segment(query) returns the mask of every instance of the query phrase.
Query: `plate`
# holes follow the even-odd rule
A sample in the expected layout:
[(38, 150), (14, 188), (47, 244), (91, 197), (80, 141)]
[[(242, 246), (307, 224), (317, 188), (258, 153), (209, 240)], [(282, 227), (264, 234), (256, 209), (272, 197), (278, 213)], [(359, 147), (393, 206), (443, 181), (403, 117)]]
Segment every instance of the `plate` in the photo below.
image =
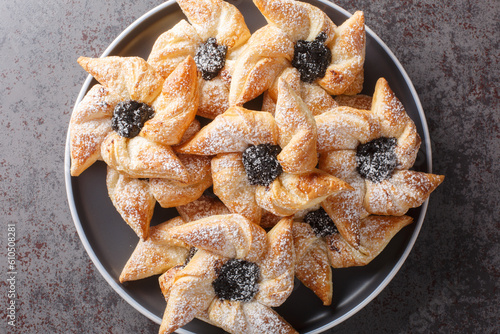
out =
[[(75, 225), (82, 243), (98, 270), (115, 291), (142, 314), (159, 324), (166, 304), (157, 283), (157, 276), (120, 285), (118, 278), (123, 267), (138, 242), (137, 236), (122, 219), (113, 206), (108, 196), (105, 182), (106, 168), (105, 163), (97, 162), (78, 177), (70, 177), (69, 135), (67, 136), (65, 158), (65, 177), (68, 200)], [(325, 307), (313, 293), (298, 283), (290, 298), (276, 310), (301, 333), (319, 333), (333, 327), (353, 315), (377, 296), (392, 279), (408, 256), (422, 226), (428, 201), (419, 208), (412, 209), (407, 213), (414, 218), (414, 223), (406, 227), (397, 234), (382, 253), (367, 266), (333, 270), (334, 297), (331, 307)], [(364, 93), (372, 95), (377, 78), (385, 77), (415, 123), (423, 141), (413, 170), (431, 173), (431, 159), (430, 140), (424, 114), (416, 92), (407, 74), (389, 48), (367, 27), (367, 36)], [(102, 55), (137, 56), (147, 58), (156, 39), (160, 34), (174, 26), (184, 15), (175, 1), (169, 1), (146, 13), (119, 35)], [(230, 1), (236, 5), (245, 17), (246, 23), (252, 32), (266, 24), (265, 19), (250, 0)], [(347, 11), (325, 0), (307, 0), (312, 4), (322, 9), (338, 26), (350, 16)], [(181, 333), (225, 333), (221, 330), (196, 319), (177, 332)], [(163, 209), (157, 205), (151, 225), (157, 224), (178, 215), (174, 209)], [(83, 85), (75, 105), (80, 101), (95, 81), (89, 76)]]

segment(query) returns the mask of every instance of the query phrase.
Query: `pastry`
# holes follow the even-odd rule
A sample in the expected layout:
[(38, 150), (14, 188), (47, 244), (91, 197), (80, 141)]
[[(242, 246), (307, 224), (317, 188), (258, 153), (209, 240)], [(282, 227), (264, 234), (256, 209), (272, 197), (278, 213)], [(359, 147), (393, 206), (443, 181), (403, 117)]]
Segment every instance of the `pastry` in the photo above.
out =
[(112, 131), (111, 124), (111, 118), (115, 107), (121, 100), (120, 96), (112, 93), (102, 85), (96, 84), (89, 91), (75, 109), (71, 116), (70, 125), (70, 143), (71, 167), (70, 171), (72, 176), (78, 176), (96, 161), (101, 159), (101, 144), (105, 137)]
[(332, 95), (354, 95), (360, 93), (362, 89), (364, 75), (363, 68), (365, 56), (365, 46), (366, 40), (363, 13), (358, 11), (341, 25), (337, 27), (320, 9), (304, 2), (292, 0), (253, 0), (266, 19), (269, 24), (253, 34), (242, 53), (236, 61), (231, 87), (229, 100), (231, 105), (241, 105), (251, 100), (270, 88), (275, 78), (281, 74), (284, 68), (293, 66), (299, 70), (301, 81), (318, 85)]
[(297, 333), (294, 329), (271, 308), (282, 304), (290, 294), (293, 288), (293, 276), (294, 254), (290, 219), (283, 219), (267, 234), (263, 229), (239, 215), (227, 215), (213, 216), (192, 222), (170, 230), (170, 236), (181, 240), (199, 249), (185, 267), (175, 267), (160, 277), (161, 286), (167, 303), (159, 333), (170, 333), (197, 317), (221, 328), (230, 333)]
[[(361, 198), (363, 206), (356, 210), (357, 204), (349, 206), (356, 216), (363, 215), (363, 210), (370, 214), (402, 216), (411, 208), (420, 206), (430, 194), (443, 180), (443, 176), (407, 170), (413, 166), (421, 141), (413, 122), (385, 79), (381, 78), (377, 82), (370, 111), (365, 111), (343, 106), (316, 117), (318, 128), (318, 149), (321, 154), (319, 168), (348, 182), (355, 183), (358, 193), (354, 200), (359, 203)], [(331, 203), (323, 207), (332, 215), (332, 219), (336, 220), (333, 213), (335, 205)], [(348, 235), (343, 236), (349, 240)]]
[(191, 202), (197, 199), (202, 195), (204, 191), (212, 185), (212, 181), (210, 163), (210, 157), (178, 154), (178, 158), (186, 169), (189, 176), (187, 182), (180, 181), (162, 178), (153, 178), (149, 180), (151, 192), (154, 197), (162, 207), (167, 208), (183, 205)]
[(360, 236), (359, 247), (353, 247), (350, 242), (346, 241), (336, 228), (333, 222), (324, 211), (321, 209), (306, 216), (305, 222), (294, 222), (292, 230), (296, 257), (295, 275), (303, 284), (314, 292), (322, 301), (324, 305), (330, 305), (332, 301), (333, 288), (331, 267), (340, 268), (365, 265), (372, 261), (386, 246), (395, 234), (412, 222), (412, 218), (408, 216), (377, 216), (371, 215), (360, 220)]
[(150, 227), (149, 236), (146, 240), (140, 240), (138, 244), (125, 265), (120, 275), (119, 279), (121, 283), (128, 281), (137, 280), (164, 273), (169, 269), (186, 261), (189, 253), (189, 246), (179, 240), (168, 237), (168, 231), (175, 227), (186, 223), (182, 218), (177, 217), (158, 225)]
[(295, 92), (300, 96), (311, 112), (311, 114), (315, 116), (325, 112), (338, 106), (337, 101), (320, 86), (314, 83), (308, 83), (300, 80), (300, 73), (295, 67), (287, 67), (278, 76), (271, 85), (268, 90), (264, 92), (263, 99), (263, 110), (270, 112), (274, 114), (278, 95), (278, 83), (282, 80), (286, 81)]
[(177, 206), (176, 208), (179, 214), (185, 221), (189, 222), (197, 220), (214, 215), (220, 215), (229, 214), (230, 212), (219, 199), (214, 196), (202, 195), (197, 199), (193, 201), (183, 205)]
[(261, 207), (278, 216), (287, 216), (316, 204), (328, 196), (350, 188), (346, 183), (324, 172), (315, 169), (317, 162), (316, 141), (317, 135), (315, 119), (301, 99), (285, 81), (281, 80), (279, 84), (279, 94), (274, 118), (270, 113), (247, 110), (242, 107), (232, 107), (201, 130), (192, 140), (176, 148), (178, 152), (193, 154), (217, 155), (212, 162), (212, 175), (215, 193), (233, 213), (238, 213), (258, 224), (262, 214)]
[(148, 58), (148, 63), (157, 69), (166, 78), (179, 62), (188, 56), (192, 56), (196, 60), (200, 74), (199, 81), (199, 102), (198, 115), (212, 119), (223, 112), (229, 107), (228, 98), (234, 60), (250, 36), (250, 33), (241, 14), (236, 7), (229, 3), (221, 0), (205, 0), (201, 1), (185, 0), (178, 0), (179, 5), (189, 21), (182, 20), (175, 26), (158, 37)]
[(165, 143), (178, 144), (186, 130), (193, 121), (197, 105), (197, 90), (192, 88), (197, 86), (195, 64), (193, 58), (188, 58), (178, 65), (177, 69), (165, 81), (154, 68), (138, 57), (121, 57), (111, 56), (97, 59), (79, 57), (79, 63), (103, 85), (92, 88), (76, 109), (70, 124), (72, 167), (72, 175), (78, 175), (95, 161), (101, 158), (111, 167), (132, 177), (140, 178), (159, 177), (187, 181), (187, 172), (170, 147)]
[(124, 174), (118, 172), (109, 166), (107, 169), (106, 183), (109, 196), (114, 206), (127, 224), (131, 227), (141, 240), (147, 239), (149, 232), (149, 228), (155, 207), (156, 201), (150, 190), (149, 182), (147, 180), (132, 178)]

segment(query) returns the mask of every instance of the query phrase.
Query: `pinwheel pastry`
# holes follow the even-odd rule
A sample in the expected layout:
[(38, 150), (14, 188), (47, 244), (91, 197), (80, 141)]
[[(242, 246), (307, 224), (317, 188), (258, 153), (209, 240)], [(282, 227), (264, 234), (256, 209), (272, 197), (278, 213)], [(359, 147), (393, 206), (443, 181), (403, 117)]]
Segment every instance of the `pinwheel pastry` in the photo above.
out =
[(190, 154), (216, 155), (212, 160), (212, 175), (214, 192), (233, 213), (241, 214), (255, 223), (259, 224), (264, 209), (278, 216), (288, 216), (319, 203), (329, 196), (344, 190), (350, 189), (349, 185), (337, 178), (315, 168), (317, 164), (316, 139), (316, 126), (314, 118), (300, 98), (282, 79), (279, 84), (279, 94), (275, 116), (267, 112), (252, 111), (241, 107), (231, 107), (223, 114), (217, 117), (186, 143), (176, 148), (178, 152)]
[(321, 205), (335, 223), (341, 234), (353, 247), (359, 247), (359, 219), (365, 217), (369, 214), (397, 216), (403, 215), (411, 208), (420, 206), (443, 180), (444, 176), (407, 170), (413, 166), (421, 141), (415, 125), (406, 112), (402, 104), (397, 98), (385, 79), (381, 78), (377, 82), (370, 110), (363, 110), (342, 106), (315, 117), (318, 128), (318, 149), (320, 153), (319, 168), (349, 183), (356, 191), (328, 197)]
[(332, 301), (333, 288), (331, 267), (340, 268), (365, 265), (372, 261), (385, 247), (396, 233), (412, 222), (412, 218), (408, 216), (377, 216), (371, 215), (360, 220), (359, 225), (359, 247), (353, 247), (338, 231), (333, 221), (323, 209), (319, 208), (318, 210), (310, 211), (301, 222), (293, 222), (293, 233), (296, 258), (295, 275), (303, 284), (314, 292), (322, 301), (324, 305), (330, 305)]
[(263, 229), (237, 214), (212, 216), (173, 228), (169, 231), (170, 237), (180, 240), (196, 248), (196, 253), (185, 266), (175, 266), (160, 277), (160, 286), (167, 302), (159, 333), (171, 333), (189, 322), (196, 317), (221, 328), (230, 333), (297, 333), (292, 327), (271, 308), (281, 305), (292, 292), (294, 275), (294, 261), (293, 240), (291, 228), (293, 222), (288, 218), (283, 219), (267, 234)]
[(87, 94), (72, 115), (70, 126), (72, 164), (71, 169), (72, 176), (78, 175), (99, 159), (104, 159), (108, 166), (107, 185), (109, 195), (114, 205), (123, 218), (133, 229), (141, 239), (147, 238), (149, 225), (157, 199), (162, 207), (171, 207), (184, 204), (197, 198), (211, 185), (210, 162), (209, 158), (182, 155), (177, 157), (170, 146), (183, 143), (200, 128), (199, 122), (194, 119), (198, 102), (197, 79), (197, 70), (193, 59), (189, 57), (182, 61), (166, 80), (159, 76), (156, 70), (140, 58), (107, 57), (100, 59), (80, 58), (79, 61), (85, 69), (100, 81), (104, 86), (97, 84)]
[(198, 103), (197, 72), (194, 60), (190, 57), (184, 60), (165, 81), (156, 70), (139, 57), (121, 57), (111, 56), (103, 58), (88, 58), (80, 57), (78, 61), (84, 69), (96, 78), (101, 84), (92, 88), (73, 113), (70, 124), (71, 162), (71, 175), (77, 176), (101, 157), (111, 167), (134, 178), (167, 178), (187, 182), (189, 177), (187, 171), (169, 145), (178, 144), (186, 130), (194, 120)]
[(293, 66), (299, 70), (301, 82), (318, 84), (331, 95), (338, 95), (342, 94), (353, 95), (361, 92), (364, 78), (363, 68), (365, 56), (365, 47), (366, 39), (363, 13), (358, 11), (341, 25), (337, 27), (323, 11), (309, 4), (293, 0), (253, 0), (266, 19), (269, 24), (254, 33), (236, 62), (230, 89), (230, 105), (241, 105), (258, 96), (270, 87), (275, 79), (287, 67)]
[(162, 76), (167, 77), (179, 63), (188, 56), (194, 57), (200, 74), (199, 83), (200, 96), (198, 115), (212, 119), (226, 110), (229, 106), (228, 100), (233, 64), (237, 56), (250, 35), (242, 14), (233, 5), (221, 0), (179, 0), (177, 2), (189, 21), (182, 20), (175, 26), (158, 37), (148, 58), (148, 63), (157, 69)]

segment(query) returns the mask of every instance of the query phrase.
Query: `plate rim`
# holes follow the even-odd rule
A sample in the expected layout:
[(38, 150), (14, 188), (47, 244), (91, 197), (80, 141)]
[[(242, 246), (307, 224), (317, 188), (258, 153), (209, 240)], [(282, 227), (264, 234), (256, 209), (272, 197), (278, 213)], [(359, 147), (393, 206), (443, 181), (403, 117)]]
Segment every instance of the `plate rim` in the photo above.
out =
[[(123, 289), (103, 266), (89, 242), (77, 211), (72, 186), (72, 177), (70, 173), (70, 131), (68, 126), (66, 138), (64, 164), (64, 172), (66, 195), (72, 218), (80, 240), (91, 260), (101, 275), (117, 294), (135, 309), (157, 324), (161, 324), (162, 319), (147, 309), (138, 302)], [(397, 262), (381, 283), (367, 297), (346, 313), (329, 323), (306, 333), (311, 334), (320, 333), (332, 328), (345, 321), (365, 307), (383, 291), (399, 271), (412, 250), (424, 222), (427, 210), (429, 199), (426, 199), (420, 207), (420, 213), (413, 232), (403, 252)], [(431, 140), (426, 119), (421, 102), (412, 81), (400, 62), (391, 50), (375, 32), (365, 24), (366, 33), (378, 43), (395, 64), (408, 87), (416, 106), (422, 127), (424, 139), (428, 173), (432, 173), (432, 161)], [(169, 0), (146, 12), (133, 22), (118, 35), (99, 57), (105, 57), (130, 33), (138, 26), (155, 14), (176, 3), (176, 0)], [(84, 82), (73, 107), (73, 112), (88, 90), (93, 77), (89, 74)], [(353, 15), (338, 5), (327, 0), (315, 0), (349, 17)], [(193, 334), (193, 332), (180, 328), (176, 331), (181, 334)]]

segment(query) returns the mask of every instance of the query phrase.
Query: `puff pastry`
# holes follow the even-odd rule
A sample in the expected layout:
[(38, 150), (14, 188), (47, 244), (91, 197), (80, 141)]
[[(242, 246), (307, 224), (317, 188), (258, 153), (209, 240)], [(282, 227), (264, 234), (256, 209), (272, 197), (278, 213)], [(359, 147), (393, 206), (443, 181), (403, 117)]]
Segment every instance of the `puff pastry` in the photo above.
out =
[(109, 196), (114, 206), (127, 224), (131, 227), (141, 240), (145, 240), (149, 234), (149, 226), (154, 210), (156, 202), (155, 198), (151, 193), (148, 181), (140, 179), (132, 178), (118, 172), (112, 168), (108, 167), (107, 170), (106, 182)]
[[(278, 87), (279, 92), (274, 119), (268, 112), (251, 111), (241, 107), (232, 107), (205, 127), (189, 142), (176, 148), (178, 152), (193, 154), (217, 155), (212, 162), (212, 176), (214, 184), (214, 192), (233, 213), (238, 213), (258, 224), (262, 215), (261, 207), (277, 216), (287, 216), (317, 204), (327, 197), (341, 191), (352, 189), (346, 183), (321, 171), (315, 169), (317, 162), (316, 142), (317, 134), (315, 120), (307, 107), (286, 81), (280, 80)], [(250, 146), (260, 144), (279, 144), (282, 150), (276, 157), (284, 173), (267, 187), (261, 185), (257, 186), (250, 184), (241, 154)]]
[[(170, 177), (180, 180), (186, 180), (186, 171), (173, 152), (165, 143), (178, 143), (193, 120), (197, 108), (196, 88), (196, 66), (192, 58), (185, 59), (166, 81), (155, 69), (142, 59), (137, 57), (120, 57), (113, 56), (102, 58), (90, 58), (80, 57), (78, 61), (86, 71), (92, 75), (103, 85), (91, 90), (76, 109), (70, 129), (72, 141), (71, 150), (74, 164), (73, 175), (77, 175), (101, 157), (111, 167), (132, 177), (142, 178), (157, 177)], [(131, 100), (155, 106), (155, 116), (146, 122), (144, 132), (133, 138), (123, 138), (110, 128), (114, 108), (118, 102)], [(173, 171), (165, 171), (171, 166)], [(174, 139), (168, 142), (166, 137)]]
[(177, 152), (186, 154), (205, 155), (213, 155), (221, 153), (228, 153), (241, 152), (250, 145), (255, 145), (267, 143), (276, 144), (278, 139), (278, 129), (275, 123), (273, 116), (266, 112), (253, 111), (242, 107), (231, 107), (221, 115), (217, 116), (214, 120), (204, 127), (188, 142), (175, 148)]
[(169, 237), (168, 230), (186, 223), (181, 217), (177, 217), (158, 225), (150, 227), (149, 236), (146, 240), (140, 240), (138, 244), (125, 265), (120, 275), (119, 279), (121, 283), (128, 281), (137, 280), (164, 273), (169, 269), (185, 262), (189, 251), (189, 247), (181, 241)]
[[(370, 110), (362, 110), (345, 106), (341, 106), (315, 117), (318, 127), (318, 149), (321, 153), (319, 164), (319, 168), (346, 181), (355, 188), (354, 192), (341, 194), (340, 197), (330, 197), (321, 204), (336, 224), (342, 236), (356, 249), (359, 245), (359, 220), (369, 214), (402, 216), (411, 208), (420, 206), (443, 180), (443, 176), (412, 171), (408, 170), (414, 163), (421, 141), (414, 124), (384, 78), (380, 78), (377, 82)], [(383, 180), (374, 180), (361, 175), (356, 151), (359, 145), (379, 140), (379, 138), (393, 138), (393, 144), (394, 170)], [(378, 172), (376, 166), (372, 172)]]
[(246, 47), (236, 62), (232, 80), (229, 101), (231, 105), (242, 105), (269, 89), (276, 77), (280, 75), (284, 68), (291, 66), (296, 43), (301, 40), (311, 42), (319, 36), (324, 36), (324, 44), (331, 54), (331, 59), (323, 76), (314, 80), (315, 84), (320, 86), (333, 96), (342, 94), (353, 95), (360, 93), (362, 89), (364, 74), (363, 68), (365, 57), (365, 49), (366, 39), (363, 13), (359, 11), (338, 27), (318, 8), (303, 2), (291, 0), (253, 0), (266, 19), (269, 24), (255, 32), (247, 43)]
[(111, 124), (111, 119), (115, 106), (121, 101), (121, 97), (112, 93), (102, 85), (96, 84), (89, 91), (75, 109), (71, 116), (69, 129), (70, 133), (70, 144), (71, 166), (70, 172), (72, 176), (78, 176), (96, 161), (101, 159), (101, 144), (105, 137), (112, 131)]
[(397, 232), (412, 222), (412, 218), (408, 216), (375, 216), (371, 215), (360, 220), (360, 247), (354, 247), (337, 232), (325, 237), (318, 237), (309, 224), (302, 222), (294, 222), (293, 229), (294, 244), (296, 257), (295, 274), (298, 279), (321, 299), (324, 305), (331, 305), (333, 289), (331, 268), (341, 268), (366, 265), (379, 255)]
[(179, 214), (185, 221), (189, 222), (197, 220), (214, 215), (220, 215), (229, 214), (230, 212), (220, 200), (214, 196), (202, 195), (197, 199), (189, 203), (182, 205), (176, 207)]
[(188, 181), (184, 182), (170, 179), (160, 178), (154, 178), (149, 181), (151, 192), (154, 197), (162, 207), (167, 208), (183, 205), (191, 202), (197, 199), (202, 195), (204, 191), (212, 185), (212, 181), (209, 157), (178, 154), (178, 158), (185, 167), (189, 177)]
[(286, 81), (290, 86), (302, 99), (314, 117), (338, 106), (338, 102), (322, 88), (318, 84), (304, 82), (300, 80), (300, 74), (298, 70), (292, 67), (286, 67), (283, 71), (271, 85), (268, 90), (264, 92), (263, 99), (263, 110), (270, 112), (274, 114), (276, 108), (276, 104), (278, 96), (278, 83), (282, 80)]
[(210, 80), (199, 79), (199, 102), (198, 115), (212, 119), (226, 110), (229, 106), (228, 98), (232, 72), (235, 59), (250, 36), (250, 32), (246, 25), (242, 15), (235, 6), (224, 1), (218, 0), (204, 0), (200, 1), (186, 0), (177, 1), (189, 21), (182, 20), (175, 26), (158, 37), (148, 58), (148, 62), (160, 72), (164, 77), (168, 76), (178, 63), (188, 56), (195, 57), (199, 46), (210, 38), (216, 38), (217, 44), (227, 47), (225, 65), (216, 77)]
[[(290, 294), (293, 288), (293, 271), (294, 261), (293, 242), (290, 219), (283, 219), (267, 234), (263, 229), (238, 215), (211, 216), (170, 230), (171, 237), (179, 239), (199, 249), (183, 269), (175, 268), (172, 273), (167, 272), (160, 279), (167, 304), (159, 333), (170, 333), (197, 317), (222, 328), (230, 333), (297, 333), (294, 329), (271, 308), (282, 304)], [(258, 266), (259, 272), (256, 291), (250, 300), (231, 300), (218, 298), (213, 283), (218, 277), (222, 266), (230, 261), (231, 258), (251, 262)]]

